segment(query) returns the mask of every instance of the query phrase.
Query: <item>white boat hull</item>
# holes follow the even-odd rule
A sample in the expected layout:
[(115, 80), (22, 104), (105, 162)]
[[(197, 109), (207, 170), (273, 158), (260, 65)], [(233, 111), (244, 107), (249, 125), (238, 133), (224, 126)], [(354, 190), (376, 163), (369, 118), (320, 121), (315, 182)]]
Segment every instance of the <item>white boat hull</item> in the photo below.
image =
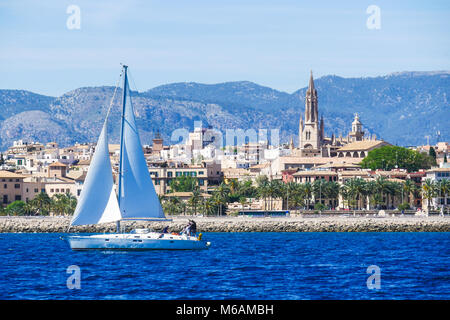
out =
[(150, 250), (193, 250), (206, 249), (209, 247), (210, 243), (191, 236), (182, 235), (164, 234), (152, 232), (151, 233), (141, 234), (128, 233), (120, 234), (111, 234), (91, 235), (81, 236), (79, 235), (69, 236), (68, 239), (69, 244), (72, 250), (131, 250), (135, 251)]

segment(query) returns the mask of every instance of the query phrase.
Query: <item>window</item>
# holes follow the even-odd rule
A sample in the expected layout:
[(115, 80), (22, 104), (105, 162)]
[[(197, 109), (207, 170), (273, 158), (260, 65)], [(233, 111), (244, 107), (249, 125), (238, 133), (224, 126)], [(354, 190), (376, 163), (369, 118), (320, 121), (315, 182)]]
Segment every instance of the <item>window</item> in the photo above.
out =
[(66, 193), (70, 193), (70, 189), (67, 188), (66, 191)]
[(14, 187), (16, 189), (20, 189), (20, 184), (15, 184)]
[(15, 195), (15, 201), (20, 201), (21, 199), (21, 195)]
[(203, 175), (205, 173), (203, 171), (199, 171), (198, 174), (199, 175)]
[(3, 203), (6, 204), (8, 203), (8, 196), (7, 195), (3, 195)]
[(54, 191), (54, 189), (50, 189), (50, 192), (53, 193)]
[(55, 189), (57, 190), (54, 192), (59, 193), (59, 189)]
[(4, 184), (4, 189), (7, 189), (7, 184)]
[(176, 177), (182, 176), (182, 172), (176, 172)]
[(39, 191), (38, 187), (37, 189), (36, 187), (34, 190), (35, 193), (38, 193)]
[(200, 186), (204, 186), (204, 179), (198, 179), (198, 183)]
[(41, 191), (42, 193), (46, 193), (46, 192), (45, 188), (42, 188)]
[(173, 174), (170, 170), (167, 174), (167, 178), (168, 176), (169, 178), (173, 176)]

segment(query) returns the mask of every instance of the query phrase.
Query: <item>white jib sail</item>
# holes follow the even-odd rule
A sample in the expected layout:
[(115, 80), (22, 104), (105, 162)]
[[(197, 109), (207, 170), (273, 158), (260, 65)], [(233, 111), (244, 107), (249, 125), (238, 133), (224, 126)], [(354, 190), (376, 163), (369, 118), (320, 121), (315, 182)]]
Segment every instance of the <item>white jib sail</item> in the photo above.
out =
[(126, 100), (124, 114), (124, 123), (122, 141), (122, 151), (121, 155), (122, 169), (119, 199), (121, 214), (123, 218), (165, 218), (159, 199), (155, 191), (153, 183), (151, 179), (142, 147), (129, 94), (129, 89), (127, 81), (125, 85)]
[(114, 186), (108, 148), (107, 129), (106, 120), (98, 140), (94, 155), (91, 162), (83, 187), (83, 188), (70, 225), (80, 225), (104, 223), (117, 221), (121, 219), (120, 211)]

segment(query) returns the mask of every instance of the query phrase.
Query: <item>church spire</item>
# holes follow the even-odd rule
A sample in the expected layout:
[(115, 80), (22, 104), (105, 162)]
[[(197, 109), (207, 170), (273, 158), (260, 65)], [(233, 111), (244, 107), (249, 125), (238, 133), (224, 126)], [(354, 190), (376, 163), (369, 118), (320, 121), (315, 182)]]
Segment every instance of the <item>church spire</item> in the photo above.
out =
[(310, 77), (308, 89), (309, 92), (313, 92), (314, 89), (315, 91), (314, 84), (312, 70), (310, 72)]
[(319, 122), (318, 115), (318, 110), (317, 91), (315, 88), (314, 83), (313, 76), (311, 71), (308, 89), (307, 88), (305, 99), (305, 122), (310, 123), (317, 123)]

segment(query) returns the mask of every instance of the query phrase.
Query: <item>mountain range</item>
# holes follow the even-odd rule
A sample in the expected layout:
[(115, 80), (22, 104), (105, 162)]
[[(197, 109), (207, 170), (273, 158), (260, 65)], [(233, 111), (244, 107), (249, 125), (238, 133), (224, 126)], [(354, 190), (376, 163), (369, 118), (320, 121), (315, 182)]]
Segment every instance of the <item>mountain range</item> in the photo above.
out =
[[(354, 114), (358, 113), (367, 134), (373, 134), (389, 143), (403, 146), (425, 144), (429, 135), (429, 142), (450, 141), (450, 71), (435, 71), (431, 72), (400, 72), (378, 77), (345, 78), (334, 75), (327, 75), (314, 80), (319, 100), (319, 115), (324, 117), (326, 135), (346, 136), (350, 129)], [(238, 81), (215, 84), (203, 84), (190, 82), (165, 84), (143, 92), (133, 91), (131, 95), (143, 144), (151, 144), (151, 140), (158, 131), (168, 145), (175, 142), (170, 140), (174, 130), (182, 128), (192, 131), (195, 121), (201, 121), (204, 126), (210, 126), (223, 132), (228, 129), (279, 129), (282, 143), (293, 137), (296, 143), (300, 116), (304, 113), (304, 101), (306, 86), (292, 93), (287, 93), (246, 81)], [(5, 150), (16, 140), (47, 142), (56, 141), (63, 147), (79, 142), (96, 142), (115, 89), (109, 86), (77, 88), (58, 97), (46, 96), (23, 90), (0, 90), (0, 150)], [(116, 144), (119, 140), (120, 106), (121, 88), (119, 88), (113, 101), (109, 123), (111, 142)], [(308, 81), (310, 75), (305, 75), (304, 84)]]

